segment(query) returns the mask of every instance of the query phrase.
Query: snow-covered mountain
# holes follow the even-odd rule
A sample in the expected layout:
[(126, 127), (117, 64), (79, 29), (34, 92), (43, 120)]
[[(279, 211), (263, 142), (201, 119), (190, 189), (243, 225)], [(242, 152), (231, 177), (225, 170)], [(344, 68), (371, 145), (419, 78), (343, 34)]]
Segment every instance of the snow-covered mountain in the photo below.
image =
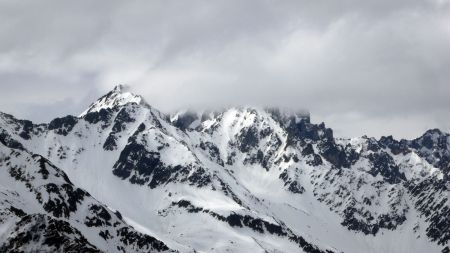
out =
[(49, 124), (37, 124), (0, 113), (0, 251), (60, 250), (66, 252), (146, 252), (150, 251), (211, 252), (450, 252), (450, 135), (434, 129), (413, 140), (396, 140), (391, 137), (342, 139), (333, 137), (333, 131), (322, 124), (311, 123), (309, 115), (303, 112), (290, 112), (272, 108), (267, 109), (250, 107), (234, 108), (202, 113), (185, 111), (166, 116), (123, 86), (117, 86), (80, 115), (54, 119)]

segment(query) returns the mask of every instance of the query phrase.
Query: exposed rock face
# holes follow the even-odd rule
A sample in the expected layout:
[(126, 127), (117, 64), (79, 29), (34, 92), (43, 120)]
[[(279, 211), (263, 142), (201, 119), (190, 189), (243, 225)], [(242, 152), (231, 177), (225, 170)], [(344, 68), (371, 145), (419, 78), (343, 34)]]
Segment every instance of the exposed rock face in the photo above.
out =
[(35, 214), (22, 217), (11, 229), (11, 234), (0, 248), (0, 252), (82, 252), (93, 253), (100, 252), (94, 245), (90, 244), (80, 231), (73, 227), (66, 221), (55, 219), (49, 216), (42, 214)]
[[(40, 125), (5, 114), (0, 114), (0, 213), (0, 224), (8, 224), (7, 237), (0, 235), (0, 245), (9, 251), (46, 247), (52, 250), (98, 252), (140, 252), (177, 250), (181, 252), (247, 252), (255, 250), (265, 252), (402, 252), (448, 252), (450, 240), (450, 205), (449, 201), (450, 169), (450, 135), (434, 128), (415, 140), (396, 140), (391, 136), (377, 139), (366, 137), (349, 139), (335, 138), (332, 130), (324, 125), (311, 123), (309, 114), (262, 108), (231, 108), (213, 112), (182, 112), (168, 116), (148, 105), (142, 98), (131, 93), (125, 87), (119, 86), (92, 104), (80, 117), (68, 116)], [(41, 226), (43, 232), (27, 234), (25, 230)], [(56, 238), (64, 242), (49, 245)], [(403, 241), (406, 246), (399, 248), (398, 241)]]
[(2, 189), (0, 199), (0, 223), (2, 230), (0, 244), (0, 252), (140, 252), (158, 252), (169, 251), (168, 247), (160, 241), (150, 236), (138, 232), (124, 222), (120, 214), (113, 212), (104, 205), (96, 200), (87, 192), (73, 185), (65, 173), (55, 166), (42, 156), (28, 153), (28, 151), (20, 147), (11, 148), (4, 145), (6, 139), (0, 136), (0, 184)]
[(57, 118), (51, 121), (48, 125), (48, 130), (53, 130), (58, 134), (66, 136), (73, 128), (76, 124), (78, 120), (79, 119), (73, 116), (67, 116), (63, 118)]

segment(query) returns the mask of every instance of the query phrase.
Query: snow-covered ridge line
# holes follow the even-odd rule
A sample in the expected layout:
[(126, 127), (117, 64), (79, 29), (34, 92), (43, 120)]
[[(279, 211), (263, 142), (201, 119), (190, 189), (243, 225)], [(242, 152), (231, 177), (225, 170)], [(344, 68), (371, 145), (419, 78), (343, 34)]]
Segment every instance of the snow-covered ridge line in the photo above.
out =
[(132, 103), (143, 105), (148, 105), (145, 101), (141, 96), (133, 94), (128, 86), (124, 85), (117, 85), (114, 89), (89, 106), (90, 107), (78, 116), (82, 117), (91, 112), (97, 112), (101, 110), (101, 109), (105, 109), (122, 106), (127, 104)]
[(192, 112), (188, 110), (169, 116), (145, 104), (121, 98), (122, 94), (130, 92), (120, 86), (101, 98), (82, 117), (67, 116), (42, 125), (16, 120), (13, 116), (0, 115), (0, 142), (9, 147), (22, 147), (33, 153), (41, 154), (63, 170), (75, 184), (85, 189), (104, 204), (121, 213), (142, 232), (159, 239), (173, 249), (183, 252), (278, 252), (447, 252), (450, 238), (448, 226), (450, 219), (448, 189), (450, 166), (450, 136), (438, 130), (430, 130), (415, 140), (396, 140), (392, 137), (340, 139), (334, 137), (332, 129), (311, 122), (309, 114), (277, 108), (237, 107), (211, 112)]

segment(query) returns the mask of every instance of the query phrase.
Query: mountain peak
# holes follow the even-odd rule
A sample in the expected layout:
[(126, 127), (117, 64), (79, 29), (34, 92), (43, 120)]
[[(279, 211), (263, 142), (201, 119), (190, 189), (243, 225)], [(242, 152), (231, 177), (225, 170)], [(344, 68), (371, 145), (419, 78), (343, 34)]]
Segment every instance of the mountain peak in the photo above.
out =
[(443, 133), (440, 129), (434, 128), (435, 129), (430, 129), (425, 132), (422, 137), (428, 135), (434, 136), (438, 136), (445, 135), (445, 133)]
[(115, 86), (112, 90), (105, 95), (101, 97), (95, 102), (89, 106), (89, 108), (82, 113), (79, 117), (82, 117), (88, 113), (93, 112), (97, 112), (103, 109), (111, 108), (128, 104), (132, 103), (144, 105), (148, 105), (142, 97), (131, 92), (131, 88), (127, 85), (120, 84)]

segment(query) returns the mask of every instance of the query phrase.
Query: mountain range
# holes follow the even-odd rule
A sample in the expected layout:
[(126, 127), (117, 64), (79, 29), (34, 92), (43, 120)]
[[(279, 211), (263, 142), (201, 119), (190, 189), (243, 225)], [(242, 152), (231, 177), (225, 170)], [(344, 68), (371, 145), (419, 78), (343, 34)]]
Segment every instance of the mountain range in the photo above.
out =
[(167, 114), (160, 111), (121, 84), (96, 101), (78, 116), (65, 116), (44, 124), (37, 124), (0, 112), (0, 252), (305, 252), (309, 253), (412, 252), (450, 252), (450, 135), (437, 129), (428, 130), (420, 137), (410, 140), (397, 140), (390, 136), (377, 139), (369, 137), (337, 138), (324, 123), (312, 123), (308, 113), (275, 108), (239, 107), (200, 112), (188, 110)]

